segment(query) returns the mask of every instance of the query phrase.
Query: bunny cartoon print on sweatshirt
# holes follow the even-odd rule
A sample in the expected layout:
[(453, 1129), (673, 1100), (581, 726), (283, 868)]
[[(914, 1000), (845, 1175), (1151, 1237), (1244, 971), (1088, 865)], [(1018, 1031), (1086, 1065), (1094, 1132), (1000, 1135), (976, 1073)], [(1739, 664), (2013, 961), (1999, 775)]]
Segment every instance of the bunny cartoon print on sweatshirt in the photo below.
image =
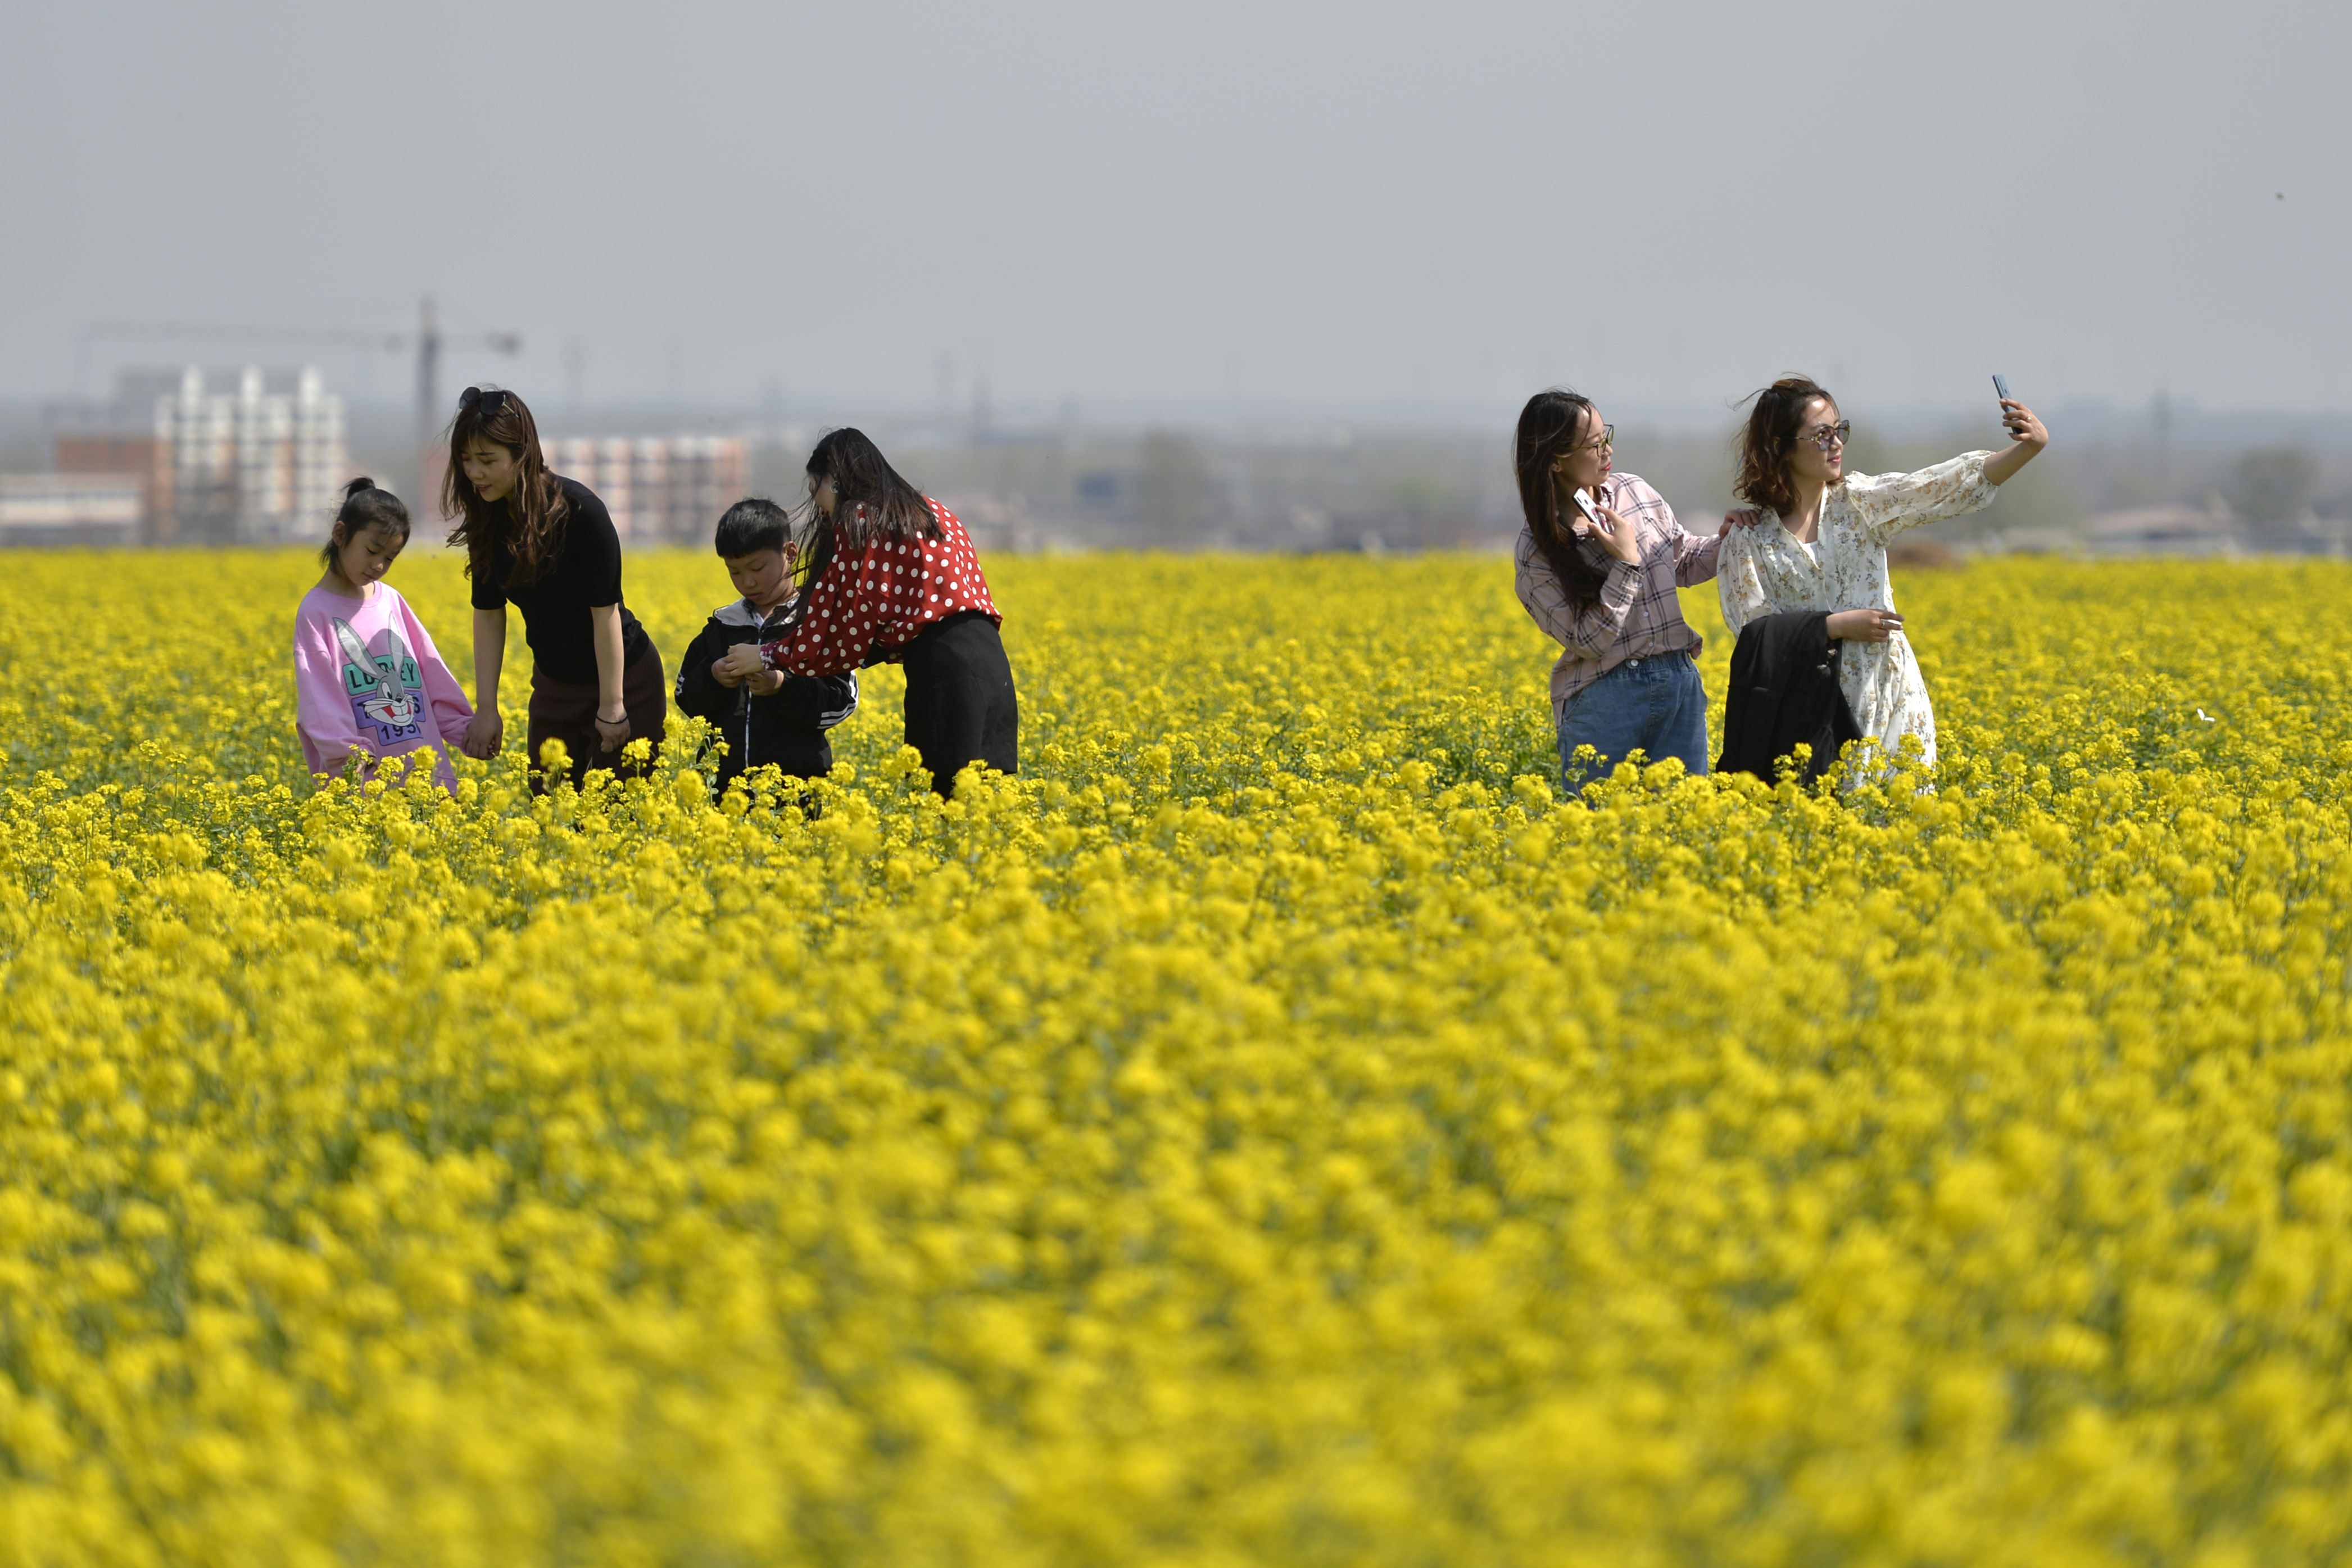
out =
[(346, 658), (342, 671), (345, 692), (352, 704), (354, 720), (363, 730), (373, 726), (380, 746), (420, 737), (423, 682), (420, 668), (396, 630), (387, 627), (378, 633), (376, 641), (386, 645), (382, 652), (372, 652), (348, 623), (337, 617), (331, 625)]

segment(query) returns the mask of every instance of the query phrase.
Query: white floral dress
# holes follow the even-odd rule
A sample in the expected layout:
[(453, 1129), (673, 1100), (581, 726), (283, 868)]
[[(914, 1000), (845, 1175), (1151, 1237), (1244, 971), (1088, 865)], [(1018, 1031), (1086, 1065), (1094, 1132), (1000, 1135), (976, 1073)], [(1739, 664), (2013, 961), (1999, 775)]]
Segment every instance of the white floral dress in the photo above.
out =
[[(1718, 591), (1724, 619), (1735, 637), (1746, 623), (1777, 613), (1873, 608), (1895, 611), (1886, 558), (1886, 543), (1906, 530), (1980, 510), (1993, 500), (1997, 489), (1983, 476), (1988, 452), (1976, 450), (1913, 474), (1851, 475), (1824, 497), (1816, 542), (1809, 551), (1769, 509), (1754, 529), (1731, 529), (1719, 553)], [(1937, 755), (1934, 713), (1910, 645), (1899, 630), (1886, 642), (1849, 641), (1839, 655), (1841, 684), (1862, 731), (1893, 752), (1905, 734), (1916, 735), (1927, 762)]]

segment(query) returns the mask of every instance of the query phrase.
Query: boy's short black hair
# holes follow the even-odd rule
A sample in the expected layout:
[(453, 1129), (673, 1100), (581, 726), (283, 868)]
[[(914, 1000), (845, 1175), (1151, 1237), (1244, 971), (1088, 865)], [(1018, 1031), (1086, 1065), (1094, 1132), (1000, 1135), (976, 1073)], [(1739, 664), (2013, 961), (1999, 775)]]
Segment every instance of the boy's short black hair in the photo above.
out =
[(728, 509), (719, 521), (716, 531), (716, 552), (722, 558), (739, 557), (767, 550), (782, 550), (792, 538), (790, 516), (784, 508), (766, 498), (746, 498)]

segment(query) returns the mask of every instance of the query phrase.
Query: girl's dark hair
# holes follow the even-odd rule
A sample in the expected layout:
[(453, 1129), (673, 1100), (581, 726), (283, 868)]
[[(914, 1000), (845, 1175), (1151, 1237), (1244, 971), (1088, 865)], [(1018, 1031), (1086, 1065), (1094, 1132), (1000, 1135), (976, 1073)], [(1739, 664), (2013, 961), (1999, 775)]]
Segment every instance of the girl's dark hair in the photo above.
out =
[[(443, 479), (442, 516), (461, 519), (447, 542), (466, 548), (469, 577), (488, 571), (502, 548), (512, 560), (501, 586), (530, 582), (561, 547), (569, 508), (555, 476), (547, 468), (533, 416), (519, 396), (500, 389), (467, 388), (449, 431), (449, 464)], [(464, 477), (463, 461), (467, 448), (477, 440), (506, 447), (521, 467), (514, 489), (500, 503), (485, 502)]]
[(333, 520), (335, 525), (320, 552), (321, 565), (333, 566), (338, 549), (365, 529), (380, 529), (405, 542), (411, 532), (410, 511), (395, 494), (377, 487), (372, 479), (364, 476), (351, 480), (345, 488), (345, 497)]
[(719, 520), (716, 531), (716, 552), (722, 557), (737, 557), (765, 550), (781, 550), (792, 540), (791, 514), (775, 501), (765, 498), (746, 498), (728, 509)]
[(819, 525), (819, 546), (831, 542), (838, 550), (861, 551), (877, 537), (902, 540), (941, 537), (939, 526), (923, 494), (892, 468), (872, 441), (859, 429), (845, 427), (825, 433), (813, 450), (805, 466), (812, 495), (826, 478), (835, 482), (838, 500), (830, 526)]
[(1585, 562), (1562, 515), (1562, 500), (1553, 464), (1578, 441), (1586, 419), (1595, 412), (1590, 400), (1578, 393), (1555, 386), (1531, 397), (1519, 416), (1515, 440), (1514, 464), (1524, 517), (1538, 551), (1573, 605), (1596, 603), (1608, 573)]
[(1795, 491), (1785, 467), (1810, 404), (1818, 398), (1836, 407), (1836, 399), (1823, 387), (1804, 375), (1789, 374), (1749, 395), (1754, 405), (1738, 441), (1738, 474), (1733, 489), (1739, 499), (1782, 514), (1795, 504)]

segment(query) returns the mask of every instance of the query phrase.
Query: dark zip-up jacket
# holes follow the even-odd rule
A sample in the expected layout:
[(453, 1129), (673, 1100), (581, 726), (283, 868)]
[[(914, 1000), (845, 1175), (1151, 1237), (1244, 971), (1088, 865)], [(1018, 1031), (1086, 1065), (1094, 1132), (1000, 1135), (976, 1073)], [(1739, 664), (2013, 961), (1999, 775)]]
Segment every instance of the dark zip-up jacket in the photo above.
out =
[(1812, 749), (1802, 778), (1810, 784), (1834, 763), (1844, 742), (1863, 736), (1839, 680), (1839, 644), (1828, 637), (1825, 612), (1790, 612), (1761, 617), (1743, 626), (1733, 653), (1726, 710), (1724, 752), (1716, 763), (1716, 772), (1745, 771), (1769, 782), (1777, 782), (1776, 765), (1802, 742)]
[(752, 697), (747, 684), (730, 688), (717, 681), (711, 668), (731, 646), (772, 640), (791, 602), (764, 616), (740, 599), (714, 612), (680, 662), (674, 695), (680, 711), (712, 722), (728, 746), (714, 782), (714, 793), (722, 793), (730, 780), (749, 768), (772, 763), (791, 776), (815, 777), (829, 772), (834, 758), (825, 732), (855, 712), (859, 700), (856, 673), (818, 677), (787, 674), (782, 686), (771, 696)]

